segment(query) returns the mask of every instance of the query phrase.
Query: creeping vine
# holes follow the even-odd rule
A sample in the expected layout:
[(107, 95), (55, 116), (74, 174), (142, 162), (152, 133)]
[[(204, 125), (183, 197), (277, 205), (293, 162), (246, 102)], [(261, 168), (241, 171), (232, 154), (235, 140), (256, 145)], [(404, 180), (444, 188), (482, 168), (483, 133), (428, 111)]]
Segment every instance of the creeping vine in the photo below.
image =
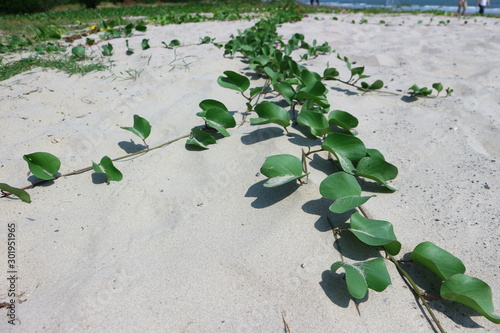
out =
[[(240, 32), (224, 45), (224, 56), (233, 57), (239, 52), (248, 62), (248, 66), (264, 78), (265, 82), (262, 86), (251, 88), (250, 80), (245, 76), (232, 71), (225, 71), (216, 82), (222, 87), (239, 92), (245, 100), (246, 107), (240, 126), (251, 116), (250, 123), (255, 125), (272, 123), (282, 127), (289, 136), (289, 127), (298, 125), (308, 129), (311, 136), (321, 140), (320, 146), (301, 152), (300, 157), (288, 154), (269, 156), (261, 166), (260, 172), (269, 178), (264, 187), (276, 187), (294, 181), (304, 184), (309, 174), (308, 161), (311, 155), (325, 153), (338, 169), (323, 180), (318, 188), (322, 196), (332, 200), (329, 210), (336, 214), (351, 212), (348, 229), (339, 229), (331, 224), (336, 239), (346, 232), (352, 233), (358, 241), (379, 249), (384, 255), (363, 262), (351, 263), (345, 261), (340, 250), (340, 260), (331, 264), (331, 271), (344, 270), (347, 290), (354, 299), (364, 298), (370, 288), (380, 293), (392, 283), (386, 265), (387, 261), (393, 263), (419, 298), (440, 331), (444, 331), (425, 298), (430, 296), (421, 291), (397, 258), (402, 246), (395, 234), (392, 223), (368, 216), (362, 205), (374, 197), (363, 196), (359, 179), (367, 178), (376, 182), (391, 192), (397, 191), (389, 183), (398, 176), (398, 168), (387, 161), (382, 153), (376, 149), (368, 148), (355, 131), (359, 120), (347, 111), (333, 109), (327, 97), (328, 90), (323, 81), (331, 80), (354, 87), (365, 92), (381, 91), (385, 84), (380, 80), (368, 83), (364, 67), (357, 67), (346, 57), (337, 56), (349, 70), (350, 78), (341, 79), (338, 69), (328, 66), (321, 75), (297, 63), (292, 57), (292, 53), (302, 49), (307, 51), (300, 58), (305, 59), (333, 52), (328, 44), (306, 43), (302, 34), (294, 34), (288, 42), (278, 35), (276, 27), (281, 23), (297, 20), (297, 16), (283, 10), (281, 13), (260, 21), (250, 28)], [(151, 148), (146, 142), (152, 127), (146, 119), (135, 114), (133, 127), (121, 127), (141, 138), (146, 148), (139, 152), (114, 159), (104, 156), (99, 163), (92, 162), (92, 166), (62, 175), (57, 174), (61, 164), (58, 158), (48, 153), (42, 152), (23, 155), (32, 174), (43, 181), (51, 180), (91, 170), (105, 174), (107, 182), (120, 181), (123, 176), (112, 162), (145, 153), (168, 145), (183, 138), (187, 138), (187, 144), (204, 149), (217, 142), (217, 138), (230, 136), (229, 129), (238, 126), (234, 116), (221, 101), (206, 99), (199, 103), (201, 110), (196, 114), (204, 120), (204, 125), (194, 127), (189, 134)], [(444, 249), (428, 241), (424, 241), (415, 247), (411, 254), (411, 260), (436, 274), (441, 280), (440, 294), (436, 297), (461, 303), (473, 309), (494, 323), (500, 323), (500, 317), (493, 314), (492, 294), (490, 286), (480, 279), (465, 274), (466, 268), (462, 261)], [(411, 97), (438, 97), (443, 88), (442, 83), (433, 83), (431, 89), (414, 85), (408, 89)], [(14, 195), (27, 202), (31, 200), (26, 190), (35, 186), (39, 183), (20, 189), (0, 182), (1, 197)], [(269, 100), (261, 101), (262, 96), (269, 95), (280, 102), (286, 103), (287, 108)], [(447, 97), (453, 90), (446, 88)], [(438, 94), (432, 96), (434, 89)], [(214, 131), (221, 135), (214, 136)]]

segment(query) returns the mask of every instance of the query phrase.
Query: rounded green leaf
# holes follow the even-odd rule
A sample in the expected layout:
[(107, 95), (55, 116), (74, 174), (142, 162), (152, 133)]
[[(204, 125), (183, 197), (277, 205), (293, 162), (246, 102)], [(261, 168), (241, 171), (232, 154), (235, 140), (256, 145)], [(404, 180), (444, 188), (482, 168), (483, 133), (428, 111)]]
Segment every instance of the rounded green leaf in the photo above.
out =
[(32, 174), (41, 179), (46, 180), (50, 180), (54, 179), (54, 175), (58, 172), (61, 164), (60, 160), (55, 156), (49, 153), (43, 152), (37, 152), (30, 154), (24, 155), (23, 158), (28, 164), (30, 170)]
[(338, 172), (329, 176), (322, 181), (320, 185), (320, 191), (321, 195), (327, 198), (335, 200), (329, 209), (335, 213), (342, 213), (355, 208), (363, 204), (372, 197), (371, 196), (361, 197), (361, 188), (355, 177), (344, 172)]
[(320, 185), (320, 192), (322, 196), (335, 200), (343, 197), (352, 196), (359, 196), (362, 191), (360, 186), (358, 182), (355, 177), (351, 175), (344, 172), (337, 172), (332, 174), (323, 180)]
[(336, 68), (328, 68), (324, 70), (323, 76), (324, 80), (336, 80), (336, 79), (340, 74)]
[(383, 258), (378, 258), (359, 263), (353, 264), (360, 268), (364, 273), (365, 278), (369, 288), (374, 290), (380, 292), (386, 289), (391, 283), (390, 276), (387, 267)]
[(133, 127), (120, 127), (133, 133), (139, 137), (144, 140), (150, 135), (151, 131), (151, 126), (149, 122), (145, 119), (137, 115), (134, 115), (134, 123)]
[(292, 106), (292, 100), (293, 100), (295, 96), (295, 92), (292, 86), (287, 82), (281, 82), (279, 83), (274, 85), (274, 89), (280, 93), (288, 104)]
[(233, 116), (228, 112), (224, 110), (217, 107), (215, 107), (207, 110), (205, 118), (208, 125), (215, 129), (219, 132), (224, 136), (231, 136), (226, 129), (228, 128), (232, 128), (236, 126), (236, 122)]
[(112, 161), (108, 156), (104, 156), (101, 160), (99, 165), (94, 162), (92, 163), (93, 165), (93, 170), (97, 173), (104, 173), (106, 176), (106, 181), (109, 186), (111, 180), (112, 181), (121, 181), (123, 177), (122, 173), (115, 167)]
[(16, 188), (4, 183), (0, 183), (0, 190), (3, 191), (10, 193), (16, 196), (24, 202), (28, 203), (32, 202), (31, 201), (30, 195), (24, 190), (19, 188)]
[(357, 165), (356, 174), (358, 176), (364, 177), (375, 180), (376, 182), (380, 183), (390, 190), (394, 191), (397, 190), (386, 183), (386, 182), (393, 179), (397, 177), (398, 173), (398, 169), (393, 165), (387, 162), (382, 159), (371, 157), (365, 157), (359, 161)]
[(438, 93), (442, 91), (443, 89), (443, 85), (440, 83), (434, 83), (432, 86), (433, 88), (437, 90)]
[(334, 272), (339, 268), (342, 267), (345, 271), (347, 287), (350, 294), (355, 298), (361, 299), (365, 296), (368, 290), (368, 285), (362, 270), (358, 267), (345, 262), (338, 261), (331, 265), (331, 271)]
[(72, 48), (72, 53), (76, 58), (81, 59), (85, 58), (85, 48), (82, 46), (76, 46)]
[(377, 80), (371, 84), (369, 84), (365, 82), (361, 82), (361, 85), (363, 89), (370, 90), (377, 90), (383, 88), (384, 82), (380, 80)]
[(246, 91), (250, 87), (250, 82), (248, 78), (233, 71), (224, 71), (225, 76), (219, 76), (217, 80), (218, 84), (222, 87), (242, 92)]
[(492, 300), (492, 292), (490, 286), (483, 281), (479, 279), (462, 274), (457, 274), (443, 282), (440, 290), (440, 294), (443, 298), (463, 304), (475, 310), (489, 320), (497, 324), (500, 324), (500, 316), (494, 315), (494, 308)]
[(306, 110), (302, 110), (297, 117), (297, 121), (300, 125), (309, 127), (313, 135), (318, 136), (322, 136), (327, 134), (332, 133), (332, 131), (327, 120), (323, 114), (319, 112), (312, 111)]
[(187, 140), (187, 144), (194, 145), (200, 147), (204, 149), (208, 149), (208, 145), (216, 143), (216, 139), (210, 134), (202, 131), (202, 130), (197, 127), (194, 127), (191, 132), (191, 137)]
[(462, 261), (450, 253), (434, 244), (432, 242), (426, 241), (417, 245), (411, 254), (411, 259), (429, 269), (436, 274), (443, 280), (449, 279), (456, 274), (461, 274), (465, 273), (466, 269)]
[(286, 154), (279, 155), (275, 155), (267, 157), (265, 161), (260, 170), (261, 173), (270, 179), (263, 185), (266, 187), (276, 187), (284, 184), (294, 180), (302, 178), (306, 176), (303, 172), (302, 165), (302, 161), (298, 158), (292, 155)]
[(380, 159), (383, 160), (385, 160), (385, 158), (381, 152), (376, 149), (370, 148), (368, 148), (367, 151), (367, 156)]
[[(349, 230), (360, 240), (366, 244), (373, 246), (384, 246), (386, 251), (392, 255), (395, 255), (399, 253), (401, 245), (397, 240), (393, 230), (393, 226), (390, 222), (365, 218), (360, 213), (356, 212), (351, 215), (350, 224), (351, 228)], [(389, 245), (388, 248), (384, 245)]]
[(252, 124), (260, 124), (275, 123), (284, 127), (290, 126), (290, 116), (288, 112), (283, 108), (275, 104), (270, 102), (265, 101), (258, 104), (255, 108), (255, 112), (258, 114), (259, 118), (251, 118), (250, 120)]
[(350, 133), (350, 130), (358, 126), (358, 119), (349, 113), (344, 111), (338, 110), (334, 110), (329, 113), (328, 118), (328, 122), (331, 124), (338, 126), (342, 128)]
[(335, 263), (331, 266), (331, 270), (334, 272), (341, 267), (345, 269), (347, 286), (350, 294), (356, 298), (362, 298), (366, 295), (368, 288), (380, 292), (386, 289), (391, 284), (391, 280), (383, 258), (378, 258), (367, 261), (353, 264), (340, 261)]
[(326, 150), (334, 154), (341, 165), (344, 171), (350, 173), (354, 172), (355, 168), (354, 165), (366, 155), (366, 148), (363, 142), (359, 139), (351, 135), (339, 133), (332, 133), (327, 136), (322, 145), (322, 149)]
[(179, 40), (175, 39), (173, 39), (173, 41), (172, 39), (168, 45), (170, 47), (176, 47), (181, 45), (181, 42)]
[(206, 116), (206, 113), (208, 109), (215, 108), (219, 108), (227, 112), (229, 112), (227, 108), (223, 103), (216, 100), (211, 99), (208, 99), (204, 100), (199, 103), (199, 107), (204, 111), (197, 113), (197, 116), (204, 117)]

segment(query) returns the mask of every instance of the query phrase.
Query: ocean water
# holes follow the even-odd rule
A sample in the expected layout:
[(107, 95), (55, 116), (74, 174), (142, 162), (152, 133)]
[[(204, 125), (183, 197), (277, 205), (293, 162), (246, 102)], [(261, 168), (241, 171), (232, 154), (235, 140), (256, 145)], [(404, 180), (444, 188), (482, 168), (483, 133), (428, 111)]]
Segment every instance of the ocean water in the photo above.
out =
[[(458, 0), (344, 0), (332, 1), (320, 0), (320, 5), (328, 5), (337, 7), (363, 9), (361, 8), (379, 7), (388, 8), (398, 10), (398, 9), (409, 10), (419, 10), (423, 11), (430, 10), (440, 10), (448, 12), (456, 12), (457, 8)], [(485, 14), (500, 14), (500, 0), (490, 0), (490, 6), (487, 6), (485, 10)], [(467, 0), (468, 5), (466, 14), (473, 14), (478, 13), (478, 7), (475, 8), (476, 0)], [(311, 0), (299, 0), (300, 2), (309, 4)]]

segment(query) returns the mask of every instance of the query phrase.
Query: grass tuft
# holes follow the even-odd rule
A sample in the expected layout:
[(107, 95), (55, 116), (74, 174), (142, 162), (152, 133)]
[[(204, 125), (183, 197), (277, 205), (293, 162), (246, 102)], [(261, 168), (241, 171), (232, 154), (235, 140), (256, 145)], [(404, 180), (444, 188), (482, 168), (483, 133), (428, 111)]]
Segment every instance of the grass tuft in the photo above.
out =
[(84, 75), (94, 71), (100, 71), (108, 69), (110, 67), (101, 62), (84, 63), (72, 57), (64, 56), (46, 58), (36, 55), (35, 55), (15, 61), (12, 61), (4, 64), (0, 63), (0, 81), (2, 81), (19, 74), (36, 68), (53, 69), (65, 72), (70, 75)]

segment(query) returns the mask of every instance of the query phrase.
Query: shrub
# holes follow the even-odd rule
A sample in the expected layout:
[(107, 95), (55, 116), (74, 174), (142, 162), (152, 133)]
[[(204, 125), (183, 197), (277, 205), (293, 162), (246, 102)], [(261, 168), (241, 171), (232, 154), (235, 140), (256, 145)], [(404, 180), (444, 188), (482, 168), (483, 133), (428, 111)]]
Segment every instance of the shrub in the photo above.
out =
[(78, 0), (78, 2), (86, 6), (86, 8), (96, 8), (101, 2), (101, 0)]

